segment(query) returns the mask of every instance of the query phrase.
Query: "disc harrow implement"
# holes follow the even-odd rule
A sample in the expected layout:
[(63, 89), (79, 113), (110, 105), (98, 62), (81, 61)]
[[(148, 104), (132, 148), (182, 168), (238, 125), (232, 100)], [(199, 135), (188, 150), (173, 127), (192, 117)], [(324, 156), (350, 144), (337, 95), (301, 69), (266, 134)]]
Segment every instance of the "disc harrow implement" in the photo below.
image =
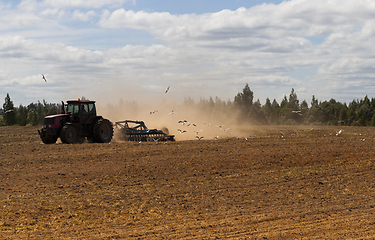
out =
[[(174, 135), (169, 135), (168, 130), (166, 127), (164, 131), (155, 129), (148, 129), (143, 121), (138, 121), (126, 120), (124, 121), (119, 121), (114, 124), (116, 130), (118, 130), (119, 134), (119, 139), (123, 141), (174, 141)], [(129, 125), (132, 124), (131, 126)]]

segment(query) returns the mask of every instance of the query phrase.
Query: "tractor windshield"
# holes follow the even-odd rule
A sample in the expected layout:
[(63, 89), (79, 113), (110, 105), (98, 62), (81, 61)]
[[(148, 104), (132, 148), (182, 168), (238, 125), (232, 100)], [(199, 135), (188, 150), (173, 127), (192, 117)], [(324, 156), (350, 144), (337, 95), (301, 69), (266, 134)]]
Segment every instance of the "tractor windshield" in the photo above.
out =
[(80, 105), (76, 104), (69, 103), (67, 107), (67, 112), (71, 114), (78, 114), (79, 110), (79, 106)]

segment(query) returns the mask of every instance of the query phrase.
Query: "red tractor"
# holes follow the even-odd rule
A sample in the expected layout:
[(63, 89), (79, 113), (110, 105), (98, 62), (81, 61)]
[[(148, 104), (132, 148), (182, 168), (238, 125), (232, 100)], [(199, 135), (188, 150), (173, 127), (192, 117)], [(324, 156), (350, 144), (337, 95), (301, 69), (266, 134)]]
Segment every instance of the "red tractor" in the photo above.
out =
[(51, 144), (55, 143), (60, 136), (62, 143), (72, 144), (77, 143), (83, 143), (87, 137), (88, 142), (102, 143), (106, 143), (110, 142), (113, 136), (113, 126), (111, 122), (101, 116), (97, 116), (96, 113), (95, 101), (83, 100), (77, 99), (79, 100), (73, 100), (67, 101), (67, 105), (66, 108), (63, 101), (62, 104), (62, 114), (46, 116), (44, 120), (44, 124), (42, 129), (38, 131), (42, 141), (46, 144)]

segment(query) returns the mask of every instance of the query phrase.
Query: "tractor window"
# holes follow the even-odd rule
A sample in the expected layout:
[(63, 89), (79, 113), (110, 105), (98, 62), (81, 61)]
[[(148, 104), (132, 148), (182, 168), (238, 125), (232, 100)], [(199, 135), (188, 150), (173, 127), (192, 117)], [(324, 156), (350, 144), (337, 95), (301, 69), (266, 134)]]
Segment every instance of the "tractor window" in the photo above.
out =
[(88, 106), (90, 115), (91, 114), (96, 115), (96, 109), (94, 104), (93, 103), (89, 103)]
[(79, 108), (78, 104), (68, 104), (67, 109), (67, 111), (71, 113), (72, 114), (77, 114), (79, 112)]
[(89, 109), (88, 104), (81, 104), (80, 108), (81, 106), (81, 111), (80, 109), (81, 113), (88, 113), (89, 111)]

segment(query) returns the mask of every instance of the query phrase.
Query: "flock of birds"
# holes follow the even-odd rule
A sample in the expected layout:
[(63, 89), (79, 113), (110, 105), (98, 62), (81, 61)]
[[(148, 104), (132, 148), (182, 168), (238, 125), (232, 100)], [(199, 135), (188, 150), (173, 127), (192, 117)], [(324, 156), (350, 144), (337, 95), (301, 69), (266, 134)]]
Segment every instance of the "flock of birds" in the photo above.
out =
[[(180, 120), (176, 123), (183, 125), (187, 127), (192, 126), (192, 127), (196, 127), (198, 126), (194, 123), (191, 123), (186, 120)], [(193, 131), (195, 135), (196, 139), (200, 140), (204, 138), (204, 136), (199, 136), (199, 135), (203, 130), (202, 128), (201, 130), (195, 131), (195, 130)], [(216, 125), (216, 127), (217, 127), (224, 132), (227, 132), (230, 128), (223, 129), (223, 128), (221, 127), (225, 125)], [(184, 129), (185, 130), (177, 129), (177, 131), (181, 134), (187, 133), (188, 131)], [(203, 123), (207, 126), (209, 126), (212, 124), (207, 123)], [(220, 137), (218, 136), (214, 138), (217, 139)]]
[[(184, 120), (180, 120), (176, 123), (183, 125), (185, 127), (197, 127), (197, 124), (189, 122), (190, 121)], [(202, 129), (200, 130), (193, 130), (195, 137), (198, 141), (206, 137), (200, 135), (200, 133), (204, 130)], [(215, 125), (224, 133), (230, 133), (227, 131), (231, 128), (224, 128), (224, 125)], [(178, 127), (177, 132), (181, 134), (185, 134), (192, 131), (188, 130), (179, 128)], [(176, 113), (176, 109), (171, 109), (173, 110), (166, 110), (168, 111), (168, 115), (171, 115)], [(149, 112), (150, 115), (153, 115), (159, 112), (158, 110), (154, 110)], [(165, 89), (164, 93), (166, 94), (170, 91), (171, 87), (169, 86)], [(204, 125), (208, 126), (212, 126), (211, 125), (210, 123), (204, 123)], [(215, 139), (219, 139), (219, 136), (217, 136), (213, 138)]]

